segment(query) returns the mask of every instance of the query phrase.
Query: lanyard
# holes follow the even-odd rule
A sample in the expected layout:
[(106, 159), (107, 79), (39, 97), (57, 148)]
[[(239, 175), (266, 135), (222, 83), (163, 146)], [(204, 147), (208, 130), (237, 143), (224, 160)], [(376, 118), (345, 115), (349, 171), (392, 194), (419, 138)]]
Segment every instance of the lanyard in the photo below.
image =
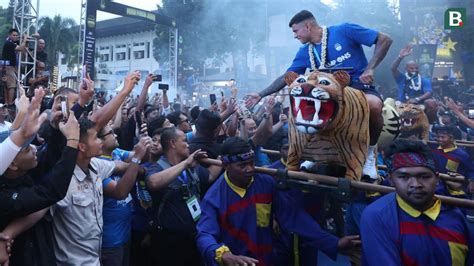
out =
[(315, 55), (318, 62), (318, 65), (321, 66), (321, 60), (319, 54), (316, 49), (316, 46), (313, 46), (313, 51)]
[(186, 171), (183, 171), (181, 175), (178, 176), (178, 179), (181, 183), (186, 184), (188, 183), (188, 179), (187, 176)]

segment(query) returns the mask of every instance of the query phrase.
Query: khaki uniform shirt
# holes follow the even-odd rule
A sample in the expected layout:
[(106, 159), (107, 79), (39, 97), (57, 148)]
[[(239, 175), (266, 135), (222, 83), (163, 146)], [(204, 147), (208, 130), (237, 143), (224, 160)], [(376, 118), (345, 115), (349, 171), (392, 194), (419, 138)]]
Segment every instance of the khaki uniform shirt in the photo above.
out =
[(103, 221), (102, 217), (103, 199), (103, 195), (102, 180), (112, 175), (115, 165), (112, 161), (101, 160), (94, 157), (90, 163), (89, 176), (76, 164), (66, 197), (57, 203), (50, 209), (53, 216), (54, 248), (56, 259), (58, 265), (100, 265), (100, 253), (102, 241)]

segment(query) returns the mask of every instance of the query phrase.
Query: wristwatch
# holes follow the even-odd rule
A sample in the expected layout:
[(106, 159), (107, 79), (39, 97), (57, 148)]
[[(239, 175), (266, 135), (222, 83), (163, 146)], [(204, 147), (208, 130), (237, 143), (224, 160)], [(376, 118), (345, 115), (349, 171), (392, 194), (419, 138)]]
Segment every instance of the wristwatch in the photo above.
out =
[(131, 160), (131, 163), (140, 164), (141, 163), (141, 159), (139, 159), (135, 157), (134, 156)]
[(270, 115), (271, 114), (265, 113), (263, 115), (264, 120), (265, 119), (269, 119)]
[(419, 97), (416, 97), (415, 100), (418, 104), (421, 100)]

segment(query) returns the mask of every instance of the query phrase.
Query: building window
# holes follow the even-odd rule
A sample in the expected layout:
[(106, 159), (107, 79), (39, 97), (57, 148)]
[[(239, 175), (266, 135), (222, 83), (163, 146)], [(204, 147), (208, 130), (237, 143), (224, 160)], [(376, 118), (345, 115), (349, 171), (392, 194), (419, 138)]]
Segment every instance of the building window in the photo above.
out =
[(134, 51), (134, 58), (137, 59), (143, 59), (144, 57), (144, 52), (143, 50), (141, 51)]
[(104, 62), (108, 62), (109, 60), (109, 54), (104, 54), (102, 55), (101, 56), (101, 61)]
[(124, 52), (119, 52), (121, 53), (116, 53), (116, 57), (115, 55), (117, 61), (124, 60), (126, 59), (126, 53)]

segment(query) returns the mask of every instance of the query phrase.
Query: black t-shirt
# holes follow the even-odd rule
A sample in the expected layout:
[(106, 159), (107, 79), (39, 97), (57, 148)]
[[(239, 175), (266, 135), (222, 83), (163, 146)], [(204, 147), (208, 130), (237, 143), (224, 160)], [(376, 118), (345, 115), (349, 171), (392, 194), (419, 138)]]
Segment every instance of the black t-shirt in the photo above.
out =
[(2, 55), (2, 59), (10, 61), (10, 66), (17, 66), (17, 60), (16, 53), (15, 49), (17, 45), (16, 43), (9, 40), (7, 40), (4, 45), (3, 48)]
[[(186, 233), (193, 234), (196, 230), (196, 224), (191, 215), (186, 202), (187, 195), (187, 189), (182, 181), (183, 179), (181, 175), (166, 188), (151, 192), (153, 204), (153, 219), (156, 224), (162, 227), (165, 231), (177, 233)], [(191, 193), (198, 198), (202, 198), (203, 195), (200, 196), (201, 186), (209, 182), (209, 171), (205, 168), (197, 165), (195, 172), (199, 180), (199, 184), (192, 185), (191, 178), (187, 173), (187, 183)], [(157, 163), (153, 170), (147, 168), (147, 171), (152, 170), (147, 175), (159, 172), (163, 170)], [(161, 204), (164, 204), (159, 217), (158, 214)]]
[(45, 63), (46, 67), (46, 69), (50, 70), (49, 69), (48, 54), (44, 51), (37, 51), (36, 56), (36, 58), (37, 60), (42, 62)]
[(207, 152), (208, 157), (212, 159), (217, 159), (217, 158), (221, 153), (221, 144), (218, 143), (213, 140), (208, 139), (199, 137), (193, 137), (189, 143), (189, 148), (191, 153), (199, 149), (203, 151)]

